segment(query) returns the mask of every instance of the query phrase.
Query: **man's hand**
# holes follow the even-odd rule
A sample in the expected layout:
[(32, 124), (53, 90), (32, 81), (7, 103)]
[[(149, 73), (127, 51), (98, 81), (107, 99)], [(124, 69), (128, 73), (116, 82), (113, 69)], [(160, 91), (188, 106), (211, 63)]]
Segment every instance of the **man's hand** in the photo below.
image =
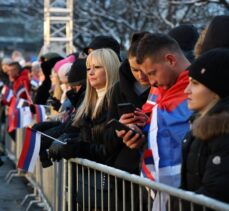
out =
[(131, 130), (127, 131), (127, 132), (123, 130), (121, 131), (116, 131), (116, 133), (118, 137), (123, 139), (123, 143), (127, 145), (126, 146), (132, 149), (136, 149), (141, 147), (145, 140), (145, 136), (144, 136), (139, 128), (135, 125), (131, 124), (132, 125), (128, 125), (129, 127), (137, 132), (138, 133), (133, 136), (133, 132)]
[(135, 123), (136, 125), (141, 127), (145, 126), (146, 122), (147, 122), (149, 117), (144, 113), (143, 113), (141, 109), (137, 108), (136, 109), (134, 113), (135, 121)]
[(148, 116), (144, 113), (140, 110), (142, 109), (136, 108), (137, 109), (133, 112), (135, 113), (130, 113), (124, 114), (120, 117), (119, 121), (123, 124), (127, 125), (130, 124), (134, 124), (140, 127), (143, 127), (146, 123), (148, 119)]

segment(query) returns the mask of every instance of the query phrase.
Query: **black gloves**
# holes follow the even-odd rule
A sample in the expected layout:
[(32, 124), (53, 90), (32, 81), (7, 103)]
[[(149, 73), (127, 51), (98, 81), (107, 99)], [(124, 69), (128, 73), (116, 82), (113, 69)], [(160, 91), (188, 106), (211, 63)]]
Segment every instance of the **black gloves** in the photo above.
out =
[(50, 96), (48, 100), (47, 101), (47, 105), (49, 105), (53, 106), (54, 110), (58, 111), (61, 105), (60, 101), (56, 98), (54, 97), (52, 97)]
[(73, 107), (75, 107), (78, 99), (77, 100), (77, 96), (78, 94), (76, 93), (78, 92), (73, 89), (72, 89), (68, 91), (67, 90), (66, 95), (67, 97), (70, 101)]
[(46, 168), (52, 165), (52, 161), (50, 159), (48, 155), (47, 150), (50, 146), (52, 144), (53, 140), (47, 137), (43, 136), (41, 136), (41, 141), (40, 152), (39, 154), (41, 163), (43, 168)]
[(40, 150), (39, 157), (40, 155), (40, 160), (43, 168), (48, 168), (46, 167), (52, 166), (52, 161), (50, 159), (46, 150), (42, 150), (41, 152)]
[(76, 157), (78, 151), (76, 145), (78, 143), (70, 143), (70, 139), (68, 138), (64, 140), (64, 143), (62, 143), (58, 141), (54, 141), (50, 147), (49, 150), (49, 158), (50, 158), (54, 161), (60, 161), (62, 158), (67, 159), (73, 158)]

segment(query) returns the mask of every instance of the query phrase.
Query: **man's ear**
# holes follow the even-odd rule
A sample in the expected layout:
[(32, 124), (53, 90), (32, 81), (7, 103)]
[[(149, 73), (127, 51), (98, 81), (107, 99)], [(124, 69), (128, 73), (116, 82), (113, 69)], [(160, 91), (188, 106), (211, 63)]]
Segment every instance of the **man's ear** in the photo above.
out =
[(175, 66), (177, 62), (177, 59), (175, 55), (171, 54), (165, 54), (165, 61), (170, 65)]

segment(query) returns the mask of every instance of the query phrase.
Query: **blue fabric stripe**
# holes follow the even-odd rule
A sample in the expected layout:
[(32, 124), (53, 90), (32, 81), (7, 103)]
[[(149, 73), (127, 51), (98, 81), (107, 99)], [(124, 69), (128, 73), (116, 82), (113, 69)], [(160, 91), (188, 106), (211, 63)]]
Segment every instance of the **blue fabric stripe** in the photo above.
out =
[[(21, 115), (20, 109), (17, 109), (17, 128), (20, 128), (21, 126), (21, 116), (20, 113)], [(15, 107), (15, 109), (16, 109), (16, 108)]]
[(189, 130), (189, 118), (192, 112), (188, 109), (187, 104), (187, 100), (185, 100), (174, 109), (173, 111), (169, 112), (165, 110), (160, 110), (162, 109), (158, 108), (158, 133), (157, 140), (160, 160), (159, 163), (159, 168), (170, 166), (173, 166), (181, 163), (181, 147), (183, 138), (185, 135)]
[(153, 157), (146, 157), (144, 158), (145, 164), (154, 164), (154, 162)]
[(26, 169), (24, 170), (28, 171), (32, 157), (34, 152), (36, 139), (36, 134), (33, 130), (31, 133), (30, 142), (29, 150), (28, 150), (24, 164), (23, 169)]
[(155, 102), (158, 96), (154, 94), (149, 93), (147, 101), (148, 100), (154, 102)]

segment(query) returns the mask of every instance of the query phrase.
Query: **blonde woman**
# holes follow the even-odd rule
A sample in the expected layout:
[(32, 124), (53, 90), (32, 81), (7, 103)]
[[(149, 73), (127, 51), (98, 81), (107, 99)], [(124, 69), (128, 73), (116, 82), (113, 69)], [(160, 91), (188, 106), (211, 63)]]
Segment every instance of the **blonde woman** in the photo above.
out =
[(65, 145), (55, 142), (50, 146), (49, 151), (50, 157), (54, 160), (59, 160), (62, 158), (68, 159), (74, 157), (78, 157), (87, 158), (99, 162), (106, 163), (115, 148), (116, 143), (109, 142), (109, 140), (104, 140), (103, 135), (107, 117), (109, 103), (113, 85), (119, 80), (118, 71), (120, 64), (118, 57), (111, 49), (99, 49), (90, 53), (86, 60), (87, 72), (87, 86), (84, 99), (81, 105), (78, 109), (73, 124), (79, 132), (77, 137), (68, 141)]

